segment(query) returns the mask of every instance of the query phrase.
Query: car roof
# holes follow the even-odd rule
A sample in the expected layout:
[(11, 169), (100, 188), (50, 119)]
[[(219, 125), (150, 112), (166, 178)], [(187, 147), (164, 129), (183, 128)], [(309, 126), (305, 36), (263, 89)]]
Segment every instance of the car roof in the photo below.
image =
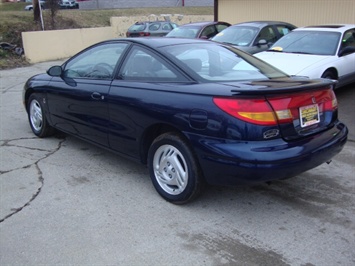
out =
[[(145, 37), (143, 38), (124, 38), (114, 39), (114, 41), (127, 41), (136, 43), (148, 46), (153, 48), (157, 48), (159, 47), (172, 45), (179, 44), (203, 43), (208, 44), (216, 44), (215, 42), (211, 42), (206, 40), (197, 39), (177, 38), (154, 37)], [(106, 42), (111, 41), (113, 40), (107, 40), (109, 41), (104, 41)]]
[(318, 25), (308, 26), (300, 28), (295, 29), (294, 31), (325, 31), (340, 32), (342, 33), (350, 29), (355, 28), (355, 24), (327, 24), (323, 25)]
[(287, 25), (295, 27), (297, 27), (287, 22), (279, 21), (250, 21), (248, 22), (244, 22), (232, 25), (231, 27), (238, 26), (251, 26), (261, 28), (268, 25), (278, 25), (280, 24)]
[(147, 24), (154, 23), (172, 23), (171, 21), (159, 20), (155, 20), (151, 21), (138, 21), (131, 25), (138, 25), (145, 24), (149, 23)]
[(216, 24), (221, 23), (229, 24), (229, 23), (221, 21), (202, 21), (200, 22), (196, 22), (185, 24), (178, 27), (182, 27), (197, 26), (203, 26)]

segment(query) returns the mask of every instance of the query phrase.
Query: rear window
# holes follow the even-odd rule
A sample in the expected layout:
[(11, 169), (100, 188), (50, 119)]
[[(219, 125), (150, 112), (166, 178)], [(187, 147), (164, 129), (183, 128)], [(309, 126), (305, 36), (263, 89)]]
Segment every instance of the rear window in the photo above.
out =
[(186, 44), (171, 46), (163, 48), (165, 52), (169, 54), (179, 61), (181, 66), (189, 73), (198, 76), (201, 80), (216, 81), (241, 81), (262, 80), (287, 77), (287, 75), (279, 70), (246, 53), (240, 51), (231, 47), (222, 46), (211, 42), (206, 42), (205, 44), (201, 43), (197, 44)]
[(135, 23), (135, 24), (131, 26), (128, 30), (131, 31), (141, 31), (145, 30), (146, 26), (146, 24), (144, 23)]

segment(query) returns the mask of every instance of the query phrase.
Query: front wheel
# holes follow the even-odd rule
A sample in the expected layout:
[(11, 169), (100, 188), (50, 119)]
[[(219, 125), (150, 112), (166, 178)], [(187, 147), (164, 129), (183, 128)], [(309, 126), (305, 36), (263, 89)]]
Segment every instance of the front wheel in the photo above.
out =
[(39, 98), (36, 94), (32, 94), (29, 98), (28, 103), (28, 117), (30, 125), (32, 130), (35, 135), (42, 138), (45, 137), (52, 135), (54, 133), (54, 129), (49, 125), (45, 115), (44, 112), (42, 104)]
[(184, 204), (194, 199), (201, 193), (203, 186), (203, 180), (201, 171), (196, 158), (188, 144), (180, 135), (171, 132), (163, 134), (156, 138), (149, 149), (148, 158), (148, 163), (150, 175), (154, 186), (158, 193), (165, 199), (170, 202), (177, 204)]

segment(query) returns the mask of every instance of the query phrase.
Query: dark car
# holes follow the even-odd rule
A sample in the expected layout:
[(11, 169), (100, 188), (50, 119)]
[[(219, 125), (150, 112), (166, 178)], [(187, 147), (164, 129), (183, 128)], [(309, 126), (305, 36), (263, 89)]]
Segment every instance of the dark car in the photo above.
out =
[(219, 42), (232, 45), (242, 50), (252, 54), (266, 50), (270, 47), (279, 39), (283, 36), (287, 34), (291, 31), (297, 27), (287, 22), (273, 21), (252, 21), (250, 22), (246, 22), (233, 25), (224, 30), (212, 38), (213, 41)]
[(200, 22), (185, 24), (174, 29), (167, 34), (166, 37), (191, 38), (196, 38), (209, 39), (211, 38), (217, 34), (231, 25), (231, 24), (224, 22), (216, 21), (218, 22), (210, 21), (208, 22)]
[(154, 185), (158, 193), (168, 201), (179, 204), (188, 202), (200, 193), (205, 182), (218, 185), (253, 184), (292, 177), (328, 161), (341, 151), (347, 140), (348, 128), (338, 120), (337, 102), (333, 89), (334, 83), (327, 79), (312, 80), (298, 77), (290, 77), (253, 56), (230, 46), (198, 39), (156, 38), (123, 38), (99, 43), (88, 48), (71, 58), (62, 65), (51, 67), (46, 74), (39, 74), (29, 79), (24, 86), (23, 99), (33, 133), (39, 137), (46, 137), (59, 130), (106, 148), (147, 165)]
[(152, 36), (150, 37), (164, 36), (172, 30), (179, 26), (177, 24), (169, 21), (157, 21), (149, 22), (151, 21), (147, 21), (145, 22), (137, 22), (131, 26), (129, 28), (126, 33), (127, 38), (128, 37), (147, 37)]

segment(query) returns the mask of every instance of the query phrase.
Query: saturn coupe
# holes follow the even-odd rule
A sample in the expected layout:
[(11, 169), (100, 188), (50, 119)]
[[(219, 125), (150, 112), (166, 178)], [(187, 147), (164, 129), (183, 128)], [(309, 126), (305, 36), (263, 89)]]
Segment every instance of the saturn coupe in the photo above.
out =
[(187, 203), (200, 194), (205, 184), (222, 185), (252, 184), (290, 178), (329, 161), (341, 151), (347, 140), (348, 129), (338, 118), (338, 104), (333, 90), (334, 82), (327, 79), (312, 79), (291, 77), (251, 55), (227, 45), (198, 39), (149, 38), (125, 38), (105, 41), (94, 45), (77, 54), (61, 65), (53, 66), (45, 73), (31, 77), (25, 84), (23, 92), (23, 102), (28, 114), (29, 124), (34, 134), (39, 137), (48, 137), (58, 130), (80, 138), (147, 165), (152, 182), (156, 190), (165, 200), (177, 204)]

